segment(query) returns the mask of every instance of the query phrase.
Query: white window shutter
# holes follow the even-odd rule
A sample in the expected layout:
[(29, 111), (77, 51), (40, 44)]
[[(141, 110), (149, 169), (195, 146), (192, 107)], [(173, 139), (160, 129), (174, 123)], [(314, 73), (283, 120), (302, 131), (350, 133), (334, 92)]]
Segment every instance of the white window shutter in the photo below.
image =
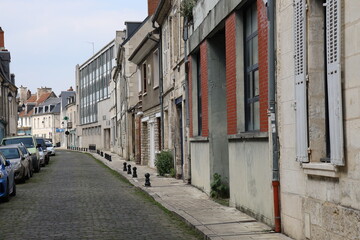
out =
[(294, 57), (295, 61), (295, 102), (296, 106), (295, 110), (296, 120), (296, 157), (297, 161), (304, 162), (309, 162), (308, 153), (308, 138), (307, 115), (307, 101), (306, 78), (306, 9), (305, 0), (294, 0), (294, 35), (295, 53)]
[(327, 52), (326, 56), (327, 60), (327, 78), (328, 92), (329, 114), (329, 125), (330, 147), (330, 159), (332, 164), (337, 165), (344, 165), (343, 134), (343, 125), (342, 102), (341, 69), (341, 17), (341, 0), (327, 0), (326, 5), (326, 44)]

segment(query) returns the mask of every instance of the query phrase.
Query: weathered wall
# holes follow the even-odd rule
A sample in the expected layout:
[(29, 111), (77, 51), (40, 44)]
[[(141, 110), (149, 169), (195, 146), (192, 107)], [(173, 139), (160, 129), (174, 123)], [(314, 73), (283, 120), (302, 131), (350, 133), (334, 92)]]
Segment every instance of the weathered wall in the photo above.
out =
[[(278, 34), (277, 44), (278, 48), (277, 61), (277, 81), (279, 124), (281, 175), (281, 186), (282, 226), (285, 233), (296, 239), (341, 239), (345, 240), (360, 239), (360, 227), (359, 223), (360, 209), (360, 173), (359, 141), (360, 125), (359, 97), (360, 83), (357, 76), (360, 59), (360, 45), (354, 39), (358, 38), (360, 27), (360, 4), (356, 1), (341, 1), (343, 5), (342, 40), (343, 50), (342, 54), (343, 108), (345, 155), (345, 167), (334, 167), (330, 164), (322, 163), (317, 163), (318, 170), (310, 174), (307, 168), (319, 161), (319, 157), (312, 156), (311, 163), (300, 164), (296, 162), (295, 141), (294, 84), (293, 19), (293, 1), (289, 0), (277, 1), (277, 28)], [(314, 81), (316, 75), (319, 69), (311, 68), (309, 81)], [(307, 44), (312, 44), (308, 51), (314, 48), (314, 43), (310, 37)], [(310, 98), (316, 98), (315, 92), (310, 92)], [(311, 56), (322, 55), (312, 51)], [(332, 177), (325, 177), (326, 172), (331, 173)], [(324, 156), (319, 150), (317, 156)], [(320, 145), (314, 149), (324, 149)]]
[(193, 185), (201, 189), (208, 194), (210, 193), (210, 170), (209, 165), (210, 167), (209, 158), (209, 143), (207, 142), (192, 142), (190, 143), (191, 153), (191, 181), (192, 185)]
[(273, 199), (271, 182), (272, 178), (271, 171), (272, 164), (269, 155), (269, 144), (266, 139), (262, 140), (242, 141), (238, 140), (229, 142), (229, 154), (230, 176), (230, 201), (231, 205), (243, 211), (272, 226), (274, 225), (273, 206)]

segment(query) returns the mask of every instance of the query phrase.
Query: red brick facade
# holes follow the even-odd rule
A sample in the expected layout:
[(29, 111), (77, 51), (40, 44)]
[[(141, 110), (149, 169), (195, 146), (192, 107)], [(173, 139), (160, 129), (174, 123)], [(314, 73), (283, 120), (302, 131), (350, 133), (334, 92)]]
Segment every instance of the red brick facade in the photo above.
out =
[(159, 1), (160, 0), (148, 0), (148, 16), (150, 16), (154, 14), (157, 8)]
[(200, 68), (201, 74), (201, 84), (202, 104), (202, 136), (207, 137), (208, 137), (209, 133), (208, 122), (208, 67), (207, 54), (207, 50), (208, 46), (206, 41), (205, 41), (201, 43), (200, 48), (200, 64), (201, 70)]
[(260, 106), (260, 131), (264, 132), (268, 132), (268, 118), (267, 114), (268, 104), (268, 28), (267, 11), (265, 6), (262, 0), (257, 0), (258, 20), (258, 39), (259, 47), (258, 45), (259, 63), (259, 84), (260, 90), (259, 88)]
[(236, 85), (236, 26), (236, 15), (237, 14), (233, 13), (226, 19), (225, 26), (226, 55), (226, 91), (227, 113), (227, 118), (228, 134), (237, 134), (237, 113), (236, 90), (237, 92)]

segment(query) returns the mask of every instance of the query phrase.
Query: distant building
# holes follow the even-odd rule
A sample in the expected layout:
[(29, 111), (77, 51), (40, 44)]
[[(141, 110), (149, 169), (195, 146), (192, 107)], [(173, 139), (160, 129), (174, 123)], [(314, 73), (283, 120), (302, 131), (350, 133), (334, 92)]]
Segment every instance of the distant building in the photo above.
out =
[(11, 60), (9, 51), (5, 49), (4, 38), (4, 32), (0, 26), (0, 140), (6, 136), (11, 136), (16, 135), (17, 119), (17, 103), (16, 99), (17, 93), (17, 88), (15, 84), (15, 75), (10, 73), (10, 62)]
[(38, 113), (38, 108), (35, 112), (35, 108), (44, 103), (47, 99), (52, 98), (57, 98), (56, 94), (52, 90), (52, 88), (42, 87), (37, 89), (36, 94), (31, 94), (31, 91), (25, 87), (21, 86), (19, 89), (19, 109), (17, 129), (17, 135), (29, 135), (34, 134), (33, 130), (34, 122), (33, 115)]
[(53, 143), (58, 143), (60, 140), (60, 134), (56, 130), (60, 125), (60, 98), (55, 97), (51, 97), (35, 106), (32, 116), (32, 135), (45, 138), (47, 139), (51, 139)]
[(76, 66), (76, 90), (77, 94), (76, 103), (78, 111), (78, 120), (76, 129), (77, 143), (79, 147), (84, 147), (88, 148), (90, 144), (94, 145), (98, 148), (102, 148), (110, 150), (110, 134), (111, 128), (110, 113), (113, 106), (110, 99), (110, 92), (111, 72), (115, 66), (115, 54), (117, 45), (123, 40), (124, 33), (118, 32), (115, 39), (114, 39), (84, 63)]
[[(71, 86), (67, 91), (61, 91), (60, 95), (59, 96), (61, 104), (60, 111), (60, 125), (58, 129), (57, 130), (60, 134), (60, 143), (62, 147), (67, 147), (69, 143), (69, 141), (70, 130), (72, 131), (72, 138), (76, 138), (75, 137), (76, 134), (74, 132), (76, 128), (77, 127), (73, 124), (76, 122), (77, 114), (76, 116), (76, 111), (71, 110), (70, 112), (67, 105), (71, 106), (76, 103), (76, 93), (73, 89)], [(66, 131), (68, 131), (69, 133), (68, 135), (66, 135)]]

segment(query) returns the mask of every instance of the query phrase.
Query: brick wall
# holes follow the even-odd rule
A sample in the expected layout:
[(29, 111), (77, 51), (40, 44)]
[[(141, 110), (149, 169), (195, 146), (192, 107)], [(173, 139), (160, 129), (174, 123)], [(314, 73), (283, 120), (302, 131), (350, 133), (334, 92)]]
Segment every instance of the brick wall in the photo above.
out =
[(268, 25), (266, 8), (262, 0), (257, 0), (258, 18), (258, 40), (259, 46), (258, 44), (259, 64), (259, 84), (260, 90), (259, 88), (260, 108), (260, 131), (264, 132), (268, 131), (268, 119), (267, 115), (268, 103)]
[(208, 46), (206, 41), (205, 41), (201, 43), (200, 48), (200, 60), (201, 70), (200, 68), (201, 74), (201, 84), (202, 104), (202, 136), (207, 137), (209, 133), (208, 128), (208, 73), (207, 54), (207, 50)]
[(227, 113), (227, 118), (228, 134), (237, 134), (237, 112), (236, 93), (237, 89), (236, 88), (236, 32), (236, 14), (232, 13), (225, 21), (225, 31), (226, 53), (226, 91)]
[(159, 1), (160, 0), (148, 0), (148, 16), (150, 16), (154, 14), (158, 5)]
[(149, 128), (147, 122), (143, 122), (141, 126), (141, 164), (143, 165), (147, 165), (148, 163), (149, 153), (150, 155), (149, 148)]

